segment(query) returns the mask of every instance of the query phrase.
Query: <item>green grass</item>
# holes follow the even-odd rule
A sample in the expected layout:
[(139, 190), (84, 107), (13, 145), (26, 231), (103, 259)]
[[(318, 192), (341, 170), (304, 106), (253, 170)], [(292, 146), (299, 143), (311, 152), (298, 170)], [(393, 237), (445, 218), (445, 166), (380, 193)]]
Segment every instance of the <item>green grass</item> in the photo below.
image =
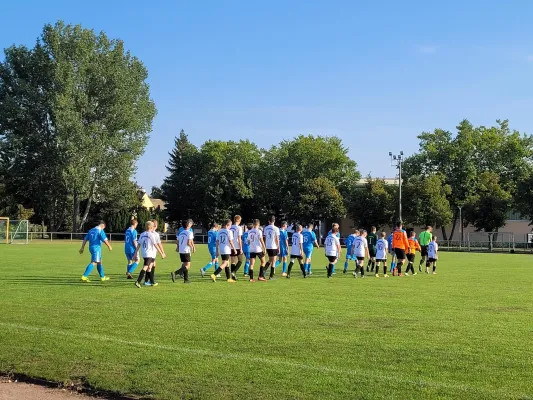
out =
[(77, 255), (78, 244), (51, 244), (0, 247), (1, 273), (0, 372), (10, 371), (61, 382), (81, 382), (94, 388), (161, 399), (195, 398), (208, 399), (330, 399), (392, 399), (466, 399), (532, 399), (533, 269), (530, 255), (441, 253), (438, 275), (401, 278), (355, 280), (351, 275), (337, 274), (333, 280), (325, 279), (323, 251), (315, 252), (314, 275), (305, 281), (296, 273), (291, 281), (282, 278), (272, 282), (251, 284), (242, 280), (233, 285), (200, 278), (198, 270), (210, 258), (204, 246), (193, 256), (192, 285), (172, 284), (168, 273), (178, 266), (178, 257), (167, 244), (169, 258), (158, 263), (159, 287), (137, 289), (123, 277), (125, 266), (122, 245), (117, 243), (113, 252), (104, 251), (104, 264), (111, 282), (99, 283), (82, 284), (79, 280), (89, 257)]

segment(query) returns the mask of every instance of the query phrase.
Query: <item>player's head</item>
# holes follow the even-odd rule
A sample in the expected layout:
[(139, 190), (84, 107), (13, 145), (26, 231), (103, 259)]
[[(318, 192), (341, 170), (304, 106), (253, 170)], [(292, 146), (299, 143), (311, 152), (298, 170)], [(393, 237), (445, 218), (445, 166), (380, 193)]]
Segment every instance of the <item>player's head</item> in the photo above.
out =
[(410, 236), (411, 237), (413, 238), (416, 237), (416, 233), (413, 229), (413, 231), (411, 231)]
[(187, 221), (186, 219), (186, 226), (183, 227), (186, 229), (190, 229), (193, 225), (194, 223), (192, 219), (188, 219)]
[(380, 235), (383, 240), (386, 236), (386, 232), (382, 231)]
[(361, 236), (364, 237), (368, 236), (367, 235), (367, 231), (366, 230), (362, 230), (361, 232)]
[(154, 230), (157, 230), (158, 226), (158, 223), (156, 219), (153, 219), (152, 221), (154, 226)]
[(138, 225), (138, 221), (136, 219), (132, 219), (130, 223), (131, 226), (134, 230)]
[(211, 229), (214, 230), (216, 230), (218, 226), (219, 225), (215, 222), (214, 221), (211, 225)]
[(399, 221), (396, 223), (396, 228), (398, 229), (402, 229), (403, 224), (401, 223), (403, 222)]
[(312, 223), (308, 223), (307, 227), (309, 230), (313, 230), (314, 226), (315, 225), (311, 222)]
[(260, 225), (260, 221), (259, 219), (255, 219), (253, 223), (253, 227), (256, 228), (258, 228)]
[(430, 225), (426, 226), (426, 231), (431, 232), (432, 232), (432, 226), (428, 226)]
[(372, 226), (371, 228), (371, 232), (374, 233), (376, 233), (377, 229), (375, 226)]
[(248, 223), (247, 225), (247, 229), (250, 230), (254, 228), (254, 224), (252, 223)]
[(281, 226), (282, 229), (286, 229), (288, 224), (287, 221), (282, 221), (280, 226)]
[(437, 236), (433, 236), (432, 239), (433, 241), (437, 241)]
[(360, 236), (361, 233), (359, 229), (354, 229), (354, 233), (356, 236)]
[(225, 223), (225, 228), (227, 229), (231, 227), (232, 223), (231, 219), (227, 219)]
[(154, 227), (154, 225), (152, 221), (147, 221), (145, 224), (145, 230), (149, 232), (153, 231)]
[(273, 215), (269, 217), (268, 222), (271, 225), (275, 223), (276, 219), (274, 215)]
[(355, 232), (359, 230), (356, 228), (352, 228), (352, 234), (353, 234), (357, 233)]
[(101, 229), (105, 229), (106, 225), (104, 221), (102, 220), (99, 221), (97, 226), (101, 228)]
[(337, 223), (332, 223), (332, 231), (333, 229), (334, 228), (336, 227), (339, 228), (339, 224)]
[(300, 232), (302, 230), (302, 226), (299, 224), (295, 224), (294, 227), (294, 231), (296, 232)]
[[(335, 234), (339, 232), (339, 229), (338, 224), (334, 224), (332, 227), (332, 234)], [(336, 225), (338, 226), (335, 226)]]
[(240, 223), (242, 219), (240, 215), (235, 215), (234, 218), (234, 222), (236, 225), (240, 224)]

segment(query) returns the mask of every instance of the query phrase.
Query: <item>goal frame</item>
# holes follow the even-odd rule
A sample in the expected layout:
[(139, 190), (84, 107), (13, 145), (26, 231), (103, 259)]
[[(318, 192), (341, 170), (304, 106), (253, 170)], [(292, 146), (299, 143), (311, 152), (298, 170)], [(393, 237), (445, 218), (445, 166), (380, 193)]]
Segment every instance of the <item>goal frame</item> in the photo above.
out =
[[(513, 232), (469, 232), (468, 235), (468, 250), (473, 251), (480, 250), (479, 246), (483, 251), (485, 246), (482, 245), (483, 243), (487, 243), (487, 249), (485, 250), (490, 252), (497, 251), (507, 251), (511, 253), (515, 251), (515, 238)], [(473, 235), (486, 235), (486, 240), (472, 240)], [(508, 240), (494, 241), (494, 237), (495, 235)], [(502, 246), (498, 247), (497, 244), (506, 244), (506, 246)], [(476, 245), (481, 244), (481, 246)]]
[[(5, 244), (9, 244), (9, 240), (10, 222), (10, 218), (8, 217), (0, 217), (0, 222), (5, 221), (6, 225), (5, 239)], [(3, 243), (4, 241), (1, 241), (0, 243)]]
[[(29, 220), (26, 219), (16, 220), (11, 219), (9, 223), (10, 227), (9, 236), (10, 237), (9, 244), (29, 244), (29, 236), (30, 232), (29, 225)], [(25, 234), (25, 239), (21, 239), (21, 241), (17, 242), (17, 234)], [(12, 229), (13, 226), (16, 226), (16, 229)], [(25, 225), (25, 230), (24, 228), (20, 229)]]

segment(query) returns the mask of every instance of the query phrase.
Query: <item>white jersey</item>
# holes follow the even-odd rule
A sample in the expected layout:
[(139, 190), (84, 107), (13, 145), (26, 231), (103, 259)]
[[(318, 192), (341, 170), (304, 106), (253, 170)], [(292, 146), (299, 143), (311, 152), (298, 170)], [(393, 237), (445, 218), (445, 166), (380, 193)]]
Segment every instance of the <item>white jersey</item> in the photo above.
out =
[(218, 234), (217, 241), (219, 244), (219, 253), (222, 255), (227, 255), (231, 254), (231, 247), (230, 242), (234, 241), (233, 240), (233, 235), (232, 231), (224, 228), (224, 229), (219, 230)]
[(263, 252), (263, 248), (261, 242), (262, 232), (258, 229), (255, 228), (248, 231), (248, 238), (250, 249), (250, 253), (259, 253)]
[(237, 248), (237, 250), (241, 248), (239, 242), (239, 238), (242, 237), (243, 231), (241, 226), (237, 225), (232, 225), (230, 229), (232, 231), (233, 237), (233, 243), (236, 250)]
[(382, 238), (377, 241), (376, 246), (376, 259), (379, 260), (387, 260), (388, 247), (388, 243), (387, 240)]
[(302, 244), (303, 246), (303, 237), (301, 233), (296, 232), (292, 234), (291, 241), (291, 256), (302, 256), (301, 249)]
[(368, 244), (367, 239), (361, 236), (357, 236), (354, 240), (352, 247), (353, 254), (357, 257), (365, 257), (366, 253), (366, 249), (368, 248)]
[(326, 256), (334, 256), (338, 257), (339, 256), (338, 251), (338, 246), (340, 243), (338, 237), (332, 234), (331, 234), (326, 237), (325, 244), (325, 248)]
[(273, 225), (269, 225), (265, 227), (264, 231), (264, 235), (266, 238), (265, 245), (266, 249), (278, 249), (278, 246), (276, 242), (276, 237), (280, 237), (280, 232), (279, 228)]
[[(160, 234), (156, 231), (151, 232), (153, 233), (155, 239), (155, 243), (157, 244), (161, 244)], [(156, 255), (157, 257), (157, 253), (156, 251)]]
[(188, 230), (183, 230), (179, 235), (178, 237), (179, 251), (180, 254), (186, 254), (191, 253), (191, 248), (189, 245), (189, 240), (193, 240), (194, 238), (194, 233)]
[(430, 242), (428, 246), (428, 258), (433, 259), (438, 259), (438, 246), (437, 242)]
[(144, 231), (141, 235), (138, 242), (140, 243), (143, 258), (156, 258), (157, 251), (156, 246), (156, 238), (153, 232)]

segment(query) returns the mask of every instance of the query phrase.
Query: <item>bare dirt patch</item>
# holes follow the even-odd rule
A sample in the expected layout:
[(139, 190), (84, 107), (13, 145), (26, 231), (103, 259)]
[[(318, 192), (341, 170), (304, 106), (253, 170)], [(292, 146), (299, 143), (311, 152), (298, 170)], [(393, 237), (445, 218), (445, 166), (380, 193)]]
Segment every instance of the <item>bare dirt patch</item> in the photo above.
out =
[(95, 399), (95, 397), (91, 397), (65, 389), (59, 389), (49, 388), (37, 385), (19, 382), (14, 382), (6, 380), (0, 380), (0, 400), (37, 400), (35, 399), (44, 400), (78, 400)]

